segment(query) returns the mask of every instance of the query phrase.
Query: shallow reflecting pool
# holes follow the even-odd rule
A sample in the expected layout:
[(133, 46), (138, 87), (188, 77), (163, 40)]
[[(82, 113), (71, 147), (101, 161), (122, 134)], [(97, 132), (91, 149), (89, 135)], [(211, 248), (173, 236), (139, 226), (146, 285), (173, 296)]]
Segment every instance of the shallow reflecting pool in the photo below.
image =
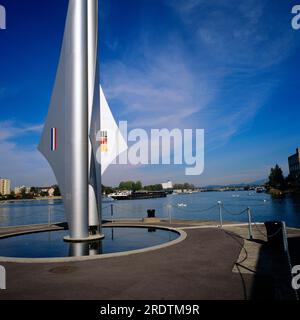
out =
[(162, 244), (173, 240), (179, 237), (178, 233), (172, 231), (154, 228), (142, 228), (116, 227), (114, 228), (103, 228), (103, 232), (105, 236), (103, 240), (87, 243), (67, 243), (63, 241), (63, 237), (68, 235), (68, 231), (55, 231), (38, 233), (23, 235), (2, 239), (0, 239), (0, 256), (6, 257), (27, 258), (47, 258), (60, 257), (85, 256), (121, 252), (146, 248)]

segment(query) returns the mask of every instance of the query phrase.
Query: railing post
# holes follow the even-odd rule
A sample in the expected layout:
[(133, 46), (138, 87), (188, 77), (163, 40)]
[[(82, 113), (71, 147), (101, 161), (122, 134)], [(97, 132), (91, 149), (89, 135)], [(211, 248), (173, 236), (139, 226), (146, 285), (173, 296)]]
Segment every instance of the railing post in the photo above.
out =
[(111, 205), (111, 214), (112, 224), (114, 222), (113, 220), (114, 212), (114, 208), (112, 203)]
[(217, 202), (219, 206), (219, 214), (220, 224), (220, 228), (224, 227), (223, 226), (223, 222), (222, 211), (222, 202), (220, 201)]
[(170, 211), (171, 206), (169, 203), (167, 206), (168, 209), (169, 221), (170, 226), (172, 223), (172, 218), (171, 209)]
[(282, 233), (283, 237), (284, 249), (285, 253), (288, 253), (288, 242), (287, 233), (286, 224), (283, 220), (282, 222)]
[(253, 240), (252, 224), (251, 210), (248, 206), (247, 211), (248, 216), (249, 232), (249, 239), (252, 240)]
[(51, 225), (51, 218), (52, 208), (50, 205), (48, 208), (48, 227), (52, 226)]

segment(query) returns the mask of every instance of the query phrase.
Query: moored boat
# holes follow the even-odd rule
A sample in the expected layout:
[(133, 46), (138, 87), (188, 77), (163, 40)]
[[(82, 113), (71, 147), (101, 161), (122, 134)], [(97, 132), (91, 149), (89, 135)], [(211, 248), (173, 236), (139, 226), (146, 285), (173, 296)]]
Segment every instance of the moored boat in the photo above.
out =
[(120, 192), (109, 195), (109, 197), (113, 198), (115, 200), (130, 200), (145, 199), (158, 198), (162, 198), (167, 197), (167, 192), (163, 191), (138, 191), (134, 192), (126, 191), (124, 192)]

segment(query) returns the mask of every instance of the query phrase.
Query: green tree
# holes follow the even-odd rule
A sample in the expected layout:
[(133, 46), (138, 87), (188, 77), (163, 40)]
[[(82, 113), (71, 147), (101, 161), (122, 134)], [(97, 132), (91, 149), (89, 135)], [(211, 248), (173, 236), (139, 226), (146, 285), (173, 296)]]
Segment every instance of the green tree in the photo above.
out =
[(35, 195), (38, 194), (38, 188), (36, 187), (31, 187), (30, 192), (31, 193)]
[(122, 181), (121, 183), (120, 181), (119, 188), (121, 190), (133, 190), (133, 188), (134, 182), (132, 181)]
[(142, 183), (139, 181), (136, 182), (132, 181), (122, 181), (121, 183), (120, 181), (119, 188), (121, 190), (128, 190), (137, 191), (142, 189)]
[(154, 185), (149, 185), (144, 187), (145, 190), (150, 191), (161, 191), (162, 189), (162, 185), (160, 184), (156, 184)]
[(137, 181), (133, 186), (133, 191), (138, 191), (142, 190), (143, 187), (141, 181)]
[(277, 165), (273, 168), (271, 168), (269, 179), (268, 183), (269, 187), (277, 189), (282, 190), (285, 188), (285, 180), (282, 169), (280, 168), (278, 164), (275, 164)]
[(289, 174), (286, 178), (285, 180), (285, 184), (287, 187), (291, 187), (293, 188), (297, 187), (298, 183), (297, 184), (297, 180), (294, 175)]
[(185, 183), (183, 184), (174, 184), (174, 189), (180, 190), (184, 190), (184, 189), (188, 190), (192, 190), (196, 188), (195, 187), (193, 184)]
[(12, 191), (10, 194), (5, 196), (6, 200), (14, 200), (15, 198), (14, 194)]
[(26, 198), (26, 188), (25, 187), (20, 190), (21, 198), (24, 198), (22, 199)]
[(107, 195), (111, 194), (115, 192), (114, 188), (102, 185), (102, 193), (106, 195)]

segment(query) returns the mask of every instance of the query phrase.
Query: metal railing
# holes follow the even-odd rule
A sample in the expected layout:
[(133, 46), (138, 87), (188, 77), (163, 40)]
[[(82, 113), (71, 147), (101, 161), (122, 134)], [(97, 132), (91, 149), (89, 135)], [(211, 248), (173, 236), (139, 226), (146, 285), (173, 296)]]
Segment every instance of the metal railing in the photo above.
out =
[[(253, 220), (251, 208), (247, 207), (238, 212), (234, 212), (225, 206), (221, 201), (217, 201), (217, 203), (209, 207), (201, 209), (191, 208), (187, 205), (178, 203), (179, 204), (166, 204), (155, 210), (167, 211), (167, 216), (161, 216), (161, 218), (168, 220), (171, 225), (173, 220), (172, 211), (178, 210), (182, 212), (195, 213), (199, 214), (204, 213), (211, 213), (211, 217), (212, 216), (218, 213), (219, 227), (223, 229), (224, 213), (234, 216), (240, 216), (245, 215), (248, 225), (249, 239), (253, 239), (253, 225), (256, 225), (251, 221)], [(127, 204), (119, 203), (114, 202), (102, 208), (103, 211), (109, 208), (110, 212), (110, 218), (112, 222), (119, 220), (128, 220), (123, 216), (116, 219), (116, 212), (119, 210), (125, 211), (132, 211), (132, 206)], [(134, 220), (131, 214), (129, 219), (130, 220)], [(138, 220), (144, 219), (139, 217)], [(166, 210), (160, 210), (164, 208)], [(213, 211), (214, 208), (217, 211)]]
[[(230, 205), (226, 205), (221, 201), (216, 201), (215, 204), (205, 208), (193, 208), (195, 204), (173, 203), (169, 203), (161, 205), (157, 205), (152, 208), (153, 209), (160, 213), (160, 218), (169, 221), (169, 224), (172, 224), (174, 217), (174, 213), (179, 212), (193, 213), (199, 215), (208, 213), (210, 217), (214, 218), (210, 220), (219, 220), (219, 227), (223, 229), (224, 223), (224, 214), (230, 215), (236, 217), (245, 215), (244, 216), (248, 224), (249, 239), (253, 239), (253, 225), (265, 238), (266, 236), (259, 228), (256, 222), (253, 222), (252, 209), (248, 206), (244, 206), (239, 212), (235, 212), (230, 209)], [(114, 202), (103, 205), (102, 212), (104, 213), (103, 218), (114, 222), (120, 220), (141, 220), (146, 217), (144, 213), (143, 216), (134, 214), (140, 210), (145, 210), (145, 206), (136, 206), (121, 202)], [(54, 204), (48, 204), (48, 216), (42, 219), (40, 219), (50, 227), (52, 224), (63, 221), (54, 221), (53, 216), (63, 216), (64, 212), (63, 208)], [(23, 217), (15, 217), (16, 221), (21, 221)], [(200, 216), (195, 219), (200, 220)], [(30, 221), (34, 220), (32, 216)]]

